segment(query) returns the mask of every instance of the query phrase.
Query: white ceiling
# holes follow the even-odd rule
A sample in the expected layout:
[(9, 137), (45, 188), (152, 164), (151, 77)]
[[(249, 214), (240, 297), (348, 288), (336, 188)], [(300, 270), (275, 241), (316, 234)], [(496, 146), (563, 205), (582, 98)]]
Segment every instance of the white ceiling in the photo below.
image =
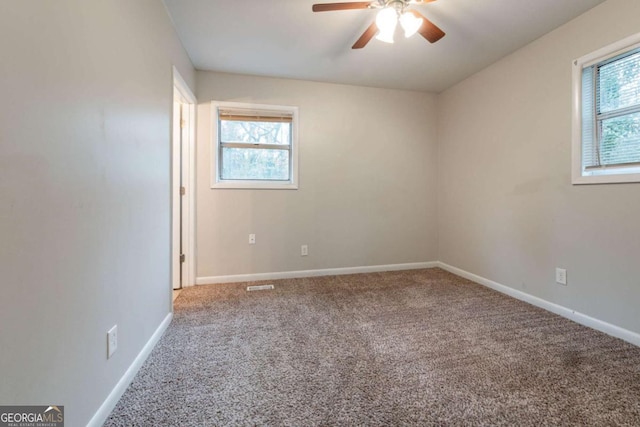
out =
[(433, 3), (413, 6), (444, 31), (447, 35), (435, 44), (430, 44), (418, 34), (407, 40), (399, 33), (395, 43), (391, 45), (373, 39), (363, 50), (352, 50), (351, 46), (375, 18), (376, 10), (355, 10), (315, 13), (311, 10), (312, 4), (339, 1), (303, 0), (164, 0), (180, 38), (197, 69), (379, 87), (440, 92), (604, 1), (600, 0), (439, 0)]

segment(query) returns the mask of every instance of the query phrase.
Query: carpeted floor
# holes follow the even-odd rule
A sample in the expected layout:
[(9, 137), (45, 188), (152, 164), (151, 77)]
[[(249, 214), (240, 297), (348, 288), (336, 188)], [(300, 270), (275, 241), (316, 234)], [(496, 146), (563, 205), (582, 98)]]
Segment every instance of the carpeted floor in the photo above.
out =
[(106, 426), (345, 426), (512, 425), (527, 426), (556, 425), (640, 425), (640, 348), (500, 294), (438, 269), (271, 281), (277, 288), (272, 291), (245, 292), (246, 283), (186, 288), (175, 302), (175, 319), (106, 422)]

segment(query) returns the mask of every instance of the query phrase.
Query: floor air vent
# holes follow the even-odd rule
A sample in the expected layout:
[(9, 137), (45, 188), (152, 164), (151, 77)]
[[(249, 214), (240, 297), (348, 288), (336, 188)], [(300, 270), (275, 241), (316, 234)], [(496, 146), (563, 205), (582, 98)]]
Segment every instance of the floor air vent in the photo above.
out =
[(247, 287), (247, 291), (253, 291), (268, 290), (272, 290), (274, 289), (274, 285), (270, 284), (268, 285), (259, 285), (249, 286)]

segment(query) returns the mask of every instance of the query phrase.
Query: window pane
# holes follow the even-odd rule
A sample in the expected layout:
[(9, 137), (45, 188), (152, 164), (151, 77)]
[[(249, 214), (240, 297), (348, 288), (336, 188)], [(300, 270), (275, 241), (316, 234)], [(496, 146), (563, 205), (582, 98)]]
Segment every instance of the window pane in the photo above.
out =
[(604, 65), (599, 68), (599, 77), (598, 82), (599, 86), (598, 99), (599, 112), (604, 113), (640, 104), (640, 52), (635, 53)]
[(289, 150), (267, 149), (239, 148), (229, 148), (223, 147), (222, 152), (222, 171), (221, 178), (225, 180), (290, 180), (289, 155)]
[(220, 120), (221, 142), (237, 142), (290, 145), (291, 127), (291, 123), (287, 122), (268, 122), (246, 121), (238, 121)]
[(601, 164), (608, 165), (626, 163), (640, 162), (640, 113), (635, 113), (602, 121), (601, 156)]

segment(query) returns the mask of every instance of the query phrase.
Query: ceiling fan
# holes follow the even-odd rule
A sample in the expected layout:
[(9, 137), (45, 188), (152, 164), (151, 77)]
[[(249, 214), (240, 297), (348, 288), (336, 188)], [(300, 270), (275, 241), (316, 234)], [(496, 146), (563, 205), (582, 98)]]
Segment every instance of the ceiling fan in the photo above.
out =
[(374, 1), (314, 4), (312, 8), (313, 12), (319, 12), (362, 9), (379, 9), (376, 19), (353, 45), (351, 49), (362, 49), (375, 36), (379, 40), (392, 44), (398, 21), (405, 32), (405, 37), (409, 37), (418, 32), (432, 44), (444, 37), (445, 33), (438, 27), (417, 11), (409, 8), (409, 6), (433, 2), (437, 0), (372, 0)]

